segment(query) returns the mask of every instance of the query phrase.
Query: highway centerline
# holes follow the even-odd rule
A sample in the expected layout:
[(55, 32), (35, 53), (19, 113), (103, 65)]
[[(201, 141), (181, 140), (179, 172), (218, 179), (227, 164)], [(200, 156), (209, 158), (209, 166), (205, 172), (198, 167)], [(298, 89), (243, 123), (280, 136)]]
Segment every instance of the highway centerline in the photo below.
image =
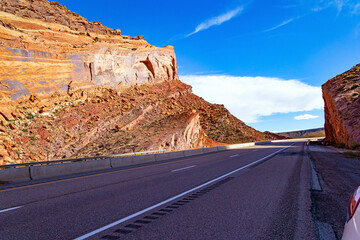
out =
[(236, 154), (231, 156), (229, 157), (231, 158), (239, 156), (239, 154)]
[(0, 213), (9, 211), (21, 208), (24, 206), (16, 206), (18, 207), (14, 207), (6, 209), (0, 210)]
[(173, 170), (170, 172), (175, 172), (184, 170), (195, 167), (197, 165), (194, 165), (190, 166), (178, 169), (174, 170)]
[(75, 240), (82, 240), (104, 231), (110, 228), (127, 221), (154, 209), (170, 202), (186, 195), (190, 193), (206, 186), (224, 178), (239, 171), (240, 171), (253, 165), (268, 159), (296, 144), (297, 143), (292, 143), (292, 144), (286, 147), (272, 153), (264, 157), (244, 166), (227, 173), (198, 186), (177, 195), (161, 202), (149, 207), (128, 216), (102, 227), (95, 230), (91, 232), (74, 239)]

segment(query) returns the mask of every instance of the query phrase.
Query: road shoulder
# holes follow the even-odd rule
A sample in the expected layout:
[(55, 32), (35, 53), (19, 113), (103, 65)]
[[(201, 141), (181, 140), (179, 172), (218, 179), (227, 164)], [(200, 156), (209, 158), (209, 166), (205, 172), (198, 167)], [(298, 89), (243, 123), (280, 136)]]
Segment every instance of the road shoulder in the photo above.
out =
[(360, 184), (360, 160), (355, 158), (348, 158), (333, 149), (326, 147), (313, 144), (309, 146), (309, 154), (321, 187), (320, 189), (312, 189), (311, 194), (313, 206), (313, 216), (314, 220), (317, 224), (319, 236), (320, 239), (331, 239), (331, 236), (336, 239), (341, 239), (343, 233), (344, 225), (346, 220), (348, 203), (350, 197), (353, 192)]

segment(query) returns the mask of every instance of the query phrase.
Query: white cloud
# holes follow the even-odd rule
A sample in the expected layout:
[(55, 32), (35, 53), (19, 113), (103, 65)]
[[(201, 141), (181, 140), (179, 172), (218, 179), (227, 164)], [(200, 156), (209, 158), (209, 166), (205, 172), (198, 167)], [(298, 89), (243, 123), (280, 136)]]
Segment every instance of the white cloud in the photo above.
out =
[(319, 118), (319, 116), (315, 115), (308, 114), (304, 114), (304, 115), (295, 116), (294, 119), (297, 120), (306, 120)]
[(212, 103), (223, 104), (238, 118), (247, 123), (257, 122), (263, 116), (269, 116), (276, 113), (285, 113), (305, 111), (310, 111), (316, 109), (322, 109), (324, 104), (322, 98), (321, 88), (308, 85), (297, 80), (285, 80), (277, 78), (259, 77), (240, 77), (224, 75), (207, 75), (203, 76), (189, 75), (179, 77), (182, 81), (193, 86), (194, 93)]
[(272, 31), (283, 26), (288, 24), (295, 20), (295, 18), (290, 18), (292, 19), (289, 19), (283, 22), (276, 26), (266, 30), (263, 32), (267, 32)]
[(243, 7), (239, 7), (235, 9), (234, 9), (223, 14), (212, 18), (201, 23), (196, 27), (194, 31), (186, 36), (187, 37), (188, 37), (199, 32), (207, 29), (213, 26), (217, 25), (221, 25), (221, 24), (230, 20), (236, 16), (243, 11)]

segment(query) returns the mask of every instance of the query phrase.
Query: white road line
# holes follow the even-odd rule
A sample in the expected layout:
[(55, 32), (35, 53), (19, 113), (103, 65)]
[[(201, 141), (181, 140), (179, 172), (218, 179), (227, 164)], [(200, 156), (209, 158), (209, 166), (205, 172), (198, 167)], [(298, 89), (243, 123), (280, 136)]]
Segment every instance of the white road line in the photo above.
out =
[(253, 150), (253, 152), (257, 151), (259, 150)]
[(10, 208), (2, 210), (0, 210), (0, 213), (9, 211), (17, 209), (22, 207), (24, 206), (18, 206), (16, 207)]
[(190, 166), (178, 169), (174, 170), (170, 171), (172, 172), (175, 172), (187, 169), (195, 167), (197, 165), (194, 165)]
[(231, 158), (239, 156), (239, 154), (236, 154), (231, 156), (229, 157)]
[(206, 186), (210, 184), (226, 177), (232, 174), (251, 166), (267, 159), (275, 155), (280, 152), (285, 150), (297, 143), (293, 143), (287, 147), (281, 149), (269, 155), (264, 157), (244, 166), (232, 171), (198, 186), (184, 192), (154, 205), (135, 213), (124, 218), (118, 220), (105, 226), (95, 230), (89, 233), (79, 237), (73, 240), (82, 240), (92, 236), (96, 234), (106, 230), (119, 224), (129, 220), (149, 211), (154, 209), (160, 206), (170, 202), (176, 199), (184, 196), (190, 193)]

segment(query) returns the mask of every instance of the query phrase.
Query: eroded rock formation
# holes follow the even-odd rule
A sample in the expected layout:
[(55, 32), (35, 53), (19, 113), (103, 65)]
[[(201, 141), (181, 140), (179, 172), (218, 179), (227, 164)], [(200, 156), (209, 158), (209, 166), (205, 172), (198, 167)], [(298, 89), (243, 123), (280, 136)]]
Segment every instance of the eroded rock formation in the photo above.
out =
[(346, 72), (331, 79), (322, 86), (323, 96), (325, 103), (325, 126), (326, 138), (325, 140), (338, 146), (350, 148), (352, 149), (359, 148), (360, 144), (360, 99), (359, 95), (360, 89), (360, 65), (358, 65)]
[(0, 98), (2, 102), (26, 98), (30, 95), (47, 96), (55, 92), (72, 94), (75, 90), (93, 88), (99, 86), (106, 86), (114, 88), (123, 85), (129, 85), (176, 79), (178, 79), (175, 53), (172, 47), (158, 48), (149, 44), (141, 37), (133, 38), (121, 35), (118, 31), (110, 29), (98, 23), (93, 23), (68, 10), (59, 4), (43, 0), (39, 1), (22, 0), (16, 1), (0, 1)]
[(276, 139), (280, 137), (270, 133), (262, 133), (249, 127), (233, 116), (222, 105), (210, 104), (192, 93), (191, 87), (178, 80), (176, 59), (173, 47), (157, 48), (147, 43), (143, 37), (134, 37), (122, 36), (120, 30), (110, 29), (99, 23), (92, 23), (56, 3), (40, 0), (2, 0), (0, 4), (0, 164), (111, 154), (147, 150), (165, 149), (169, 151), (214, 146), (226, 143), (235, 143)]

